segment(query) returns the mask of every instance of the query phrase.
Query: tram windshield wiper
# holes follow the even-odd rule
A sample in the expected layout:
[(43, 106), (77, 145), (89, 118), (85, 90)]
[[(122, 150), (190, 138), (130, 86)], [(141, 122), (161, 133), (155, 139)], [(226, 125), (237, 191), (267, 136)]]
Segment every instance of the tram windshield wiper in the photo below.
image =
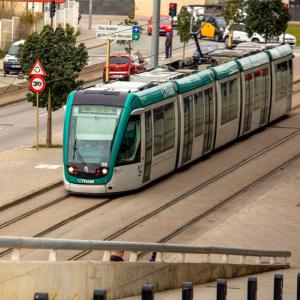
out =
[(75, 158), (75, 154), (76, 152), (77, 156), (82, 163), (85, 164), (86, 164), (84, 160), (77, 147), (77, 137), (75, 137), (75, 139), (73, 147), (73, 152), (74, 150), (73, 155), (73, 161)]

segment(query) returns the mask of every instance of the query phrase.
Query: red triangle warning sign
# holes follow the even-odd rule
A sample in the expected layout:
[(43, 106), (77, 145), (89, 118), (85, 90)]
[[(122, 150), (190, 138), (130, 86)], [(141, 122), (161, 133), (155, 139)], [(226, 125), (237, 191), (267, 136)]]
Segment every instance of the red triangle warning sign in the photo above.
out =
[(29, 76), (33, 76), (37, 75), (42, 76), (46, 76), (46, 73), (42, 66), (41, 62), (38, 60), (37, 60), (32, 68), (29, 73)]

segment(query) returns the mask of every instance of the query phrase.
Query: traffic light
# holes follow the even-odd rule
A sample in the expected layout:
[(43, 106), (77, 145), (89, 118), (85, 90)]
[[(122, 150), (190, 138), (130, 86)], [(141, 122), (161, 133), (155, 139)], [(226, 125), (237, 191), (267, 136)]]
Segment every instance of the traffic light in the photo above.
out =
[(56, 10), (56, 5), (55, 1), (52, 1), (50, 5), (50, 18), (53, 18), (55, 16)]
[(177, 15), (177, 3), (169, 3), (169, 16), (174, 17)]

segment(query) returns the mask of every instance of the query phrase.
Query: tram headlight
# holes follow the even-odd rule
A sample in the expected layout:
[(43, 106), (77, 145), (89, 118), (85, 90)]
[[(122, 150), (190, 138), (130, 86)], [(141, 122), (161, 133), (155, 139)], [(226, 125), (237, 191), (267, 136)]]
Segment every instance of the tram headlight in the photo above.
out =
[(76, 174), (74, 175), (78, 174), (78, 169), (76, 167), (70, 166), (68, 168), (68, 172), (71, 174)]
[(107, 168), (103, 168), (101, 169), (96, 169), (96, 173), (95, 171), (96, 176), (100, 176), (104, 175), (104, 176), (108, 173), (108, 169)]
[(102, 174), (105, 175), (108, 173), (108, 169), (107, 168), (103, 168), (102, 170)]

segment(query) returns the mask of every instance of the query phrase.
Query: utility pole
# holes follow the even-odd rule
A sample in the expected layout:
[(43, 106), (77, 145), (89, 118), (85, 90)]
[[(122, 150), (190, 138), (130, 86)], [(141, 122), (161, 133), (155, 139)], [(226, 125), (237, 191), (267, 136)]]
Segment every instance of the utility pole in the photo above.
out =
[(160, 15), (160, 5), (161, 1), (159, 0), (153, 0), (153, 6), (152, 25), (152, 32), (151, 51), (151, 60), (150, 67), (155, 69), (158, 65), (159, 42), (159, 35)]
[(92, 27), (92, 16), (93, 4), (93, 0), (89, 0), (89, 25), (88, 29), (91, 29)]

